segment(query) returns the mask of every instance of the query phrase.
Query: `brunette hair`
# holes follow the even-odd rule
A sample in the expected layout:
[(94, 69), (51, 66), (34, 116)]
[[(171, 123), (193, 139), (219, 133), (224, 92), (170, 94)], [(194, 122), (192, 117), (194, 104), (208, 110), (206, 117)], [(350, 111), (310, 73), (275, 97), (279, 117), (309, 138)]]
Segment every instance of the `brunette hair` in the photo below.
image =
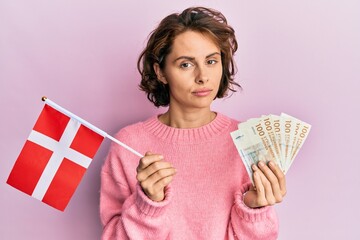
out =
[(171, 51), (175, 37), (184, 32), (189, 30), (199, 32), (210, 36), (220, 48), (221, 52), (222, 68), (222, 76), (218, 92), (215, 98), (221, 98), (227, 95), (228, 91), (236, 92), (235, 87), (240, 87), (240, 85), (234, 81), (234, 76), (236, 71), (233, 56), (238, 47), (235, 35), (234, 29), (228, 25), (225, 17), (222, 13), (215, 10), (203, 7), (194, 7), (185, 9), (181, 14), (174, 13), (164, 18), (156, 29), (151, 32), (147, 45), (140, 55), (138, 60), (137, 67), (141, 75), (140, 89), (147, 93), (147, 97), (156, 107), (169, 105), (170, 97), (168, 84), (164, 84), (158, 79), (153, 67), (154, 63), (158, 63), (162, 70), (165, 66), (165, 60), (167, 56)]

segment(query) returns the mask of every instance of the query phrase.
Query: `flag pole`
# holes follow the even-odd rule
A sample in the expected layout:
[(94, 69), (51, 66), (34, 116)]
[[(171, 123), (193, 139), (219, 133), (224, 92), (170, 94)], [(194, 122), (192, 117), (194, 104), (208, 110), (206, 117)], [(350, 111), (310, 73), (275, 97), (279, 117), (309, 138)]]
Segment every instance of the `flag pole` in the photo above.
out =
[(102, 130), (93, 125), (81, 118), (67, 110), (60, 106), (55, 103), (49, 99), (45, 96), (43, 96), (42, 99), (45, 103), (59, 111), (67, 115), (76, 120), (85, 126), (103, 136), (109, 139), (123, 147), (141, 158), (144, 156), (138, 152), (120, 141), (110, 135)]

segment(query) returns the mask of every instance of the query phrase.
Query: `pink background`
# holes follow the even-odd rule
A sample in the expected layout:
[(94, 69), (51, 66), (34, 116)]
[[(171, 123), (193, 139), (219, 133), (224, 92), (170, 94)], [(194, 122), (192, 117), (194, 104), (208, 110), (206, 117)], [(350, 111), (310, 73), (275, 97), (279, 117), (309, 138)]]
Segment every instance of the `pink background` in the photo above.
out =
[(113, 0), (97, 1), (36, 1), (0, 0), (0, 101), (1, 114), (0, 220), (0, 239), (87, 239), (100, 239), (101, 229), (98, 213), (100, 177), (99, 172), (109, 146), (109, 139), (104, 142), (64, 213), (58, 211), (12, 188), (5, 183), (13, 165), (43, 106), (40, 98), (44, 95), (111, 134), (130, 123), (139, 121), (164, 110), (152, 107), (142, 92), (138, 91), (139, 76), (136, 69), (136, 60), (146, 41), (147, 35), (165, 15), (195, 5), (203, 5), (221, 10), (235, 29), (239, 43), (239, 50), (236, 56), (238, 71), (237, 78), (244, 90), (226, 99), (216, 101), (213, 106), (215, 110), (241, 120), (266, 114), (286, 112), (312, 124), (313, 128), (308, 139), (287, 175), (288, 193), (284, 202), (276, 206), (280, 219), (280, 239), (360, 239), (359, 223), (360, 209), (359, 205), (360, 163), (356, 145), (359, 141), (360, 37), (360, 2), (347, 0), (259, 1), (170, 1), (117, 1)]

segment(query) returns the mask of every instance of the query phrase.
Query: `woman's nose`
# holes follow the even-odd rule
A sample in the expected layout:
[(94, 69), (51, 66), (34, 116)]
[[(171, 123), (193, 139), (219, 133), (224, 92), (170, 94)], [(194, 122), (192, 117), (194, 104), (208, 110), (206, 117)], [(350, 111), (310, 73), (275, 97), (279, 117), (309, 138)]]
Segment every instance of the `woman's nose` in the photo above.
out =
[(209, 81), (208, 75), (205, 67), (201, 66), (198, 66), (196, 70), (195, 82), (198, 84), (203, 84)]

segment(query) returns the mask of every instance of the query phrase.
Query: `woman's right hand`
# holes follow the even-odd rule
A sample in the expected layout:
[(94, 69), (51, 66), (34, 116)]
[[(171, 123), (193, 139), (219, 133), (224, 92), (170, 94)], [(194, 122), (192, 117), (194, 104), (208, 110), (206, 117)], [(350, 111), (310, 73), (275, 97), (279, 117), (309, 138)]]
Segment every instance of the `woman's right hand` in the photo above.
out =
[(171, 163), (163, 161), (164, 160), (163, 156), (158, 154), (154, 154), (150, 152), (147, 152), (144, 157), (140, 159), (139, 164), (137, 168), (137, 179), (145, 194), (152, 200), (158, 202), (164, 200), (165, 196), (164, 190), (166, 186), (170, 184), (173, 179), (173, 177), (176, 173), (176, 169), (172, 167)]

